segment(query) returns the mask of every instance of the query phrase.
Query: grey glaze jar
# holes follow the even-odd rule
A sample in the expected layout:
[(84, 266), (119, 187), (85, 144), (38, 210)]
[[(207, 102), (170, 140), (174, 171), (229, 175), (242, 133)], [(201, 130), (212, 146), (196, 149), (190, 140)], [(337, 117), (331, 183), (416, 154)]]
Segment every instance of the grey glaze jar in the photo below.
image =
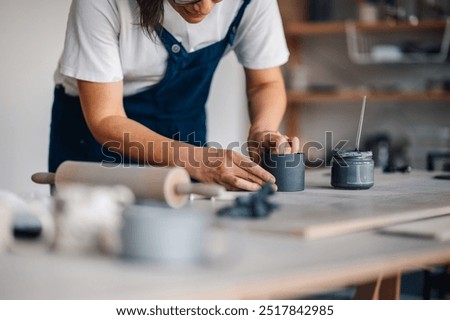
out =
[(332, 160), (331, 181), (332, 186), (339, 189), (358, 190), (371, 188), (374, 184), (374, 162), (372, 158), (372, 151), (342, 151), (340, 152), (334, 151)]
[(278, 188), (278, 191), (285, 192), (294, 192), (303, 191), (305, 187), (305, 172), (304, 157), (303, 153), (289, 154), (277, 154), (268, 152), (264, 152), (262, 157), (261, 166), (276, 178), (276, 184)]

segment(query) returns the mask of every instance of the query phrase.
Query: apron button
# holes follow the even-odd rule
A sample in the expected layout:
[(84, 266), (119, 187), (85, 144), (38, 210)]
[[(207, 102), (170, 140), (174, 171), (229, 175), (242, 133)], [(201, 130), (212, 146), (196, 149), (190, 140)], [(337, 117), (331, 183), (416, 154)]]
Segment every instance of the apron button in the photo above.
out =
[(174, 44), (172, 47), (172, 52), (175, 53), (179, 53), (181, 49), (179, 45), (178, 44)]

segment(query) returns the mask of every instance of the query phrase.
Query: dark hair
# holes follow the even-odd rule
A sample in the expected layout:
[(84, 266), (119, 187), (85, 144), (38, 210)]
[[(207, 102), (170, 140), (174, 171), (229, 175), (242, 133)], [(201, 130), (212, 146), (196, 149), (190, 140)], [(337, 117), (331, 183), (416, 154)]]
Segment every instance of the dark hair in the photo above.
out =
[(139, 7), (139, 24), (142, 29), (147, 33), (149, 37), (154, 38), (154, 31), (158, 31), (159, 27), (163, 20), (164, 16), (164, 0), (137, 0)]

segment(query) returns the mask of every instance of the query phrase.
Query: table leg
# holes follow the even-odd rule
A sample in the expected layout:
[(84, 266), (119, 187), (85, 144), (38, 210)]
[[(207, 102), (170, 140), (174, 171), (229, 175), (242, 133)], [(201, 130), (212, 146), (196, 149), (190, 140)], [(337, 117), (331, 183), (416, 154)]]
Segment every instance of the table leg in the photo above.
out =
[(382, 300), (399, 300), (400, 298), (401, 277), (401, 273), (399, 271), (398, 273), (392, 276), (385, 278), (382, 279), (379, 294), (379, 299)]
[(381, 277), (380, 277), (375, 281), (371, 282), (360, 285), (357, 286), (355, 294), (353, 298), (355, 300), (378, 300), (379, 298), (379, 292), (381, 281)]
[[(447, 267), (447, 277), (450, 277), (450, 264), (448, 264)], [(446, 300), (450, 300), (450, 293), (448, 293), (446, 298), (448, 299)]]
[(381, 274), (375, 281), (367, 283), (357, 286), (356, 292), (354, 298), (356, 300), (399, 300), (400, 298), (401, 272), (389, 277), (383, 277)]

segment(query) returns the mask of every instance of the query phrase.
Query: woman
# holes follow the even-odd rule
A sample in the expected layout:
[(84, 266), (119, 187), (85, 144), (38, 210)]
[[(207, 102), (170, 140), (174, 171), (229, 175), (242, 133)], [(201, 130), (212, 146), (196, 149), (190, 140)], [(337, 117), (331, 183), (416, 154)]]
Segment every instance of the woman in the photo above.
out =
[(126, 0), (73, 0), (69, 16), (64, 49), (55, 77), (56, 85), (52, 116), (49, 157), (49, 170), (53, 173), (64, 160), (124, 162), (124, 158), (147, 164), (184, 167), (194, 179), (203, 182), (215, 182), (233, 190), (240, 189), (254, 191), (266, 182), (275, 183), (274, 177), (255, 163), (237, 152), (210, 148), (206, 144), (206, 122), (205, 105), (214, 72), (222, 56), (232, 50), (236, 52), (238, 59), (245, 69), (251, 126), (249, 132), (250, 154), (254, 161), (263, 149), (273, 148), (273, 152), (290, 153), (299, 151), (298, 137), (288, 138), (277, 131), (286, 107), (285, 89), (279, 66), (287, 62), (288, 54), (276, 0)]

